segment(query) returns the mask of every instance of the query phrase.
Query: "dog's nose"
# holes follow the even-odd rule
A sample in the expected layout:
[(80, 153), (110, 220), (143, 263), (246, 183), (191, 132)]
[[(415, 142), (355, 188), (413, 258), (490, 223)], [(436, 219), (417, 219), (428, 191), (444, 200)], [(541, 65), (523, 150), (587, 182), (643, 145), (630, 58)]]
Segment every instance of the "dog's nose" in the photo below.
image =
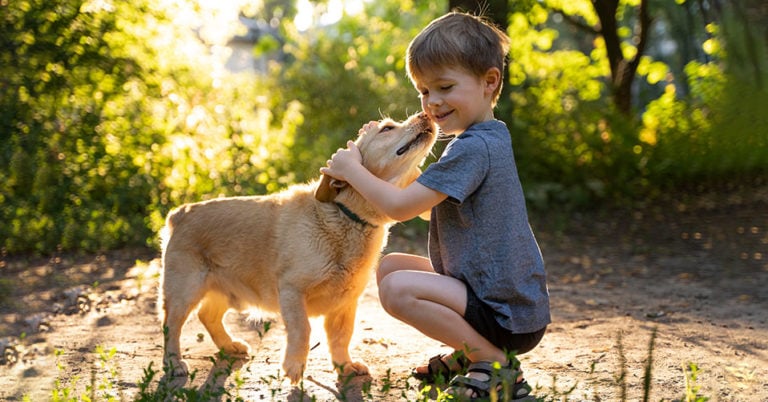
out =
[(434, 127), (432, 122), (426, 112), (422, 112), (415, 116), (421, 129), (425, 131), (426, 132), (434, 132)]

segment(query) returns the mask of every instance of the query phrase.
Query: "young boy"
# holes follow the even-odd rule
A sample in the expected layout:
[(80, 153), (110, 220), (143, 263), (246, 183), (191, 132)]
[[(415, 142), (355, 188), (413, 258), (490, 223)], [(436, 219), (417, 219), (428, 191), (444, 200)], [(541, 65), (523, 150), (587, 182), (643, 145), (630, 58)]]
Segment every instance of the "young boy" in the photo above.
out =
[[(381, 302), (386, 311), (430, 337), (467, 354), (457, 359), (455, 354), (434, 356), (427, 365), (417, 368), (413, 373), (417, 378), (428, 379), (439, 374), (452, 375), (467, 369), (466, 376), (455, 376), (447, 392), (470, 398), (486, 398), (493, 392), (503, 390), (499, 377), (510, 385), (507, 398), (514, 400), (529, 399), (530, 388), (523, 379), (518, 362), (513, 356), (528, 352), (538, 344), (550, 322), (549, 301), (543, 259), (529, 224), (524, 199), (513, 156), (510, 135), (504, 123), (494, 118), (493, 112), (502, 86), (504, 66), (510, 40), (507, 35), (480, 17), (453, 12), (432, 21), (410, 44), (407, 51), (407, 74), (420, 94), (422, 109), (439, 127), (444, 134), (455, 136), (438, 161), (431, 164), (413, 184), (403, 190), (375, 177), (360, 164), (361, 156), (353, 142), (335, 154), (322, 172), (352, 185), (379, 210), (396, 220), (404, 221), (431, 210), (429, 237), (429, 258), (393, 252), (383, 257), (377, 275)], [(492, 362), (500, 362), (501, 370), (493, 369)]]

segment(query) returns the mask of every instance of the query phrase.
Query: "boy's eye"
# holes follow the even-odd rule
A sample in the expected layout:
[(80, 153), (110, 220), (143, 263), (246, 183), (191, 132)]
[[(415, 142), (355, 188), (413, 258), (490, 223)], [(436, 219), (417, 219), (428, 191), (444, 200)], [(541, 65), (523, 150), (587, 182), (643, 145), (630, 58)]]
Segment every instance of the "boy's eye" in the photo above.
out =
[(451, 89), (454, 86), (452, 85), (443, 85), (445, 86), (441, 86), (440, 89), (444, 91)]

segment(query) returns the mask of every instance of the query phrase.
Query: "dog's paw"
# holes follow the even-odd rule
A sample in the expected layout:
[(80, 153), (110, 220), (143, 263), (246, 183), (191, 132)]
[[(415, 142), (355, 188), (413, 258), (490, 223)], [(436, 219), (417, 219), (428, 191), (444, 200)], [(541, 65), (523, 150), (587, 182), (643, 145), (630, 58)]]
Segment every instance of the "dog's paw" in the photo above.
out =
[(246, 355), (250, 354), (250, 346), (241, 340), (234, 340), (227, 345), (223, 345), (220, 349), (225, 353), (229, 355)]
[(365, 364), (358, 362), (349, 362), (342, 365), (338, 365), (337, 370), (341, 376), (357, 376), (370, 374), (368, 368)]
[(164, 361), (164, 364), (167, 370), (168, 374), (174, 377), (184, 377), (188, 376), (189, 372), (188, 366), (186, 362), (180, 359), (176, 358), (169, 358)]
[(294, 361), (294, 362), (285, 361), (283, 364), (283, 368), (286, 377), (290, 380), (292, 384), (296, 384), (301, 380), (305, 366), (303, 362)]

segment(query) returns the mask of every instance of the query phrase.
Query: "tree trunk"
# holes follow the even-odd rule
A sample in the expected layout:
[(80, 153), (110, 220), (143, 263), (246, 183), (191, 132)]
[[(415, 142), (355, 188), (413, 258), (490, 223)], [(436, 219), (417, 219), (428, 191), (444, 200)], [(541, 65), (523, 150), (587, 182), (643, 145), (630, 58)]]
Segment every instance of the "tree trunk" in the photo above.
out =
[(618, 33), (618, 25), (616, 17), (616, 12), (619, 4), (619, 0), (593, 0), (592, 4), (600, 21), (600, 26), (596, 30), (603, 37), (611, 72), (611, 87), (614, 103), (618, 110), (627, 115), (631, 114), (632, 90), (632, 84), (636, 75), (636, 71), (647, 44), (651, 20), (648, 11), (648, 0), (641, 0), (638, 12), (638, 24), (635, 30), (635, 34), (638, 39), (636, 45), (637, 51), (633, 59), (625, 59), (621, 47), (621, 39)]

